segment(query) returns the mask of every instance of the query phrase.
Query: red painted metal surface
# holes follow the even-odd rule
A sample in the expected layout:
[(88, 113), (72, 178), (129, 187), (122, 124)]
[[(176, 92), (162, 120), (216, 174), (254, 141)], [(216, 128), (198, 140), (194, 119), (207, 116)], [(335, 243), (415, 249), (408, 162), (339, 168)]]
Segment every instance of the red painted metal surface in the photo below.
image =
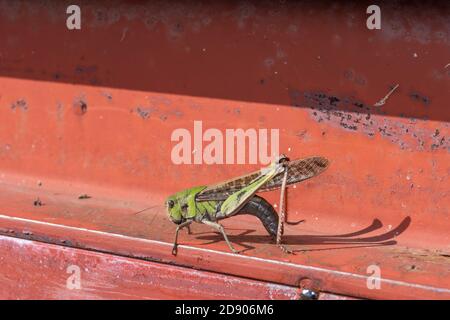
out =
[(278, 285), (184, 268), (122, 257), (46, 244), (1, 236), (0, 240), (2, 285), (0, 289), (0, 297), (4, 299), (299, 299), (300, 288)]
[[(291, 3), (257, 6), (253, 3), (237, 4), (147, 4), (82, 2), (83, 20), (80, 32), (65, 29), (65, 1), (33, 2), (6, 1), (0, 4), (0, 231), (3, 235), (104, 252), (109, 255), (156, 261), (295, 287), (308, 277), (321, 291), (366, 298), (450, 298), (449, 263), (450, 154), (449, 121), (449, 50), (448, 4), (404, 6), (382, 3), (382, 30), (366, 30), (364, 5)], [(231, 234), (230, 240), (246, 252), (239, 256), (231, 255), (220, 237), (203, 226), (195, 226), (193, 236), (181, 235), (180, 254), (175, 258), (169, 252), (175, 226), (168, 221), (161, 205), (166, 196), (187, 187), (217, 182), (256, 169), (256, 165), (174, 165), (171, 160), (171, 133), (178, 128), (192, 129), (194, 120), (202, 120), (204, 128), (280, 128), (280, 150), (293, 158), (321, 154), (332, 161), (326, 173), (289, 190), (288, 220), (306, 219), (304, 224), (286, 227), (286, 242), (299, 252), (287, 257), (272, 245), (259, 224), (250, 217), (235, 217), (223, 222)], [(367, 288), (367, 267), (373, 265), (381, 267), (382, 283), (380, 291)], [(382, 107), (372, 107), (398, 82), (399, 87)], [(13, 248), (8, 238), (1, 237), (2, 250)], [(26, 243), (37, 253), (46, 245)], [(133, 213), (149, 206), (156, 206), (138, 216)], [(137, 269), (149, 262), (133, 260)], [(91, 199), (77, 199), (80, 194), (89, 194)], [(276, 192), (267, 197), (276, 204)], [(33, 205), (38, 198), (43, 206)]]

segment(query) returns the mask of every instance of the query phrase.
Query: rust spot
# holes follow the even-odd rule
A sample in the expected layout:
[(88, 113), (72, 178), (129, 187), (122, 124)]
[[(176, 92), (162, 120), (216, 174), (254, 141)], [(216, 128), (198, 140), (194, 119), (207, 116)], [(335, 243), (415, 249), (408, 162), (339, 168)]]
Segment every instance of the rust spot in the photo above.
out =
[(75, 114), (80, 115), (84, 115), (87, 111), (88, 106), (86, 101), (84, 97), (80, 97), (76, 99), (75, 100), (73, 106)]
[(411, 271), (418, 271), (419, 268), (414, 264), (410, 265), (406, 265), (405, 268), (406, 270)]
[(34, 206), (42, 206), (44, 205), (40, 199), (38, 197), (33, 203)]

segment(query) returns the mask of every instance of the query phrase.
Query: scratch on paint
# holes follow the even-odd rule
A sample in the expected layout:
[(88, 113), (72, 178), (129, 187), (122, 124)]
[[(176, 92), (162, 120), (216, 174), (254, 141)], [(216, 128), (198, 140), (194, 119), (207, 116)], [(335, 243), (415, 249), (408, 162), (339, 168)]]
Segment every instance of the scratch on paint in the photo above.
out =
[(386, 102), (387, 100), (390, 96), (399, 86), (399, 84), (396, 85), (380, 100), (373, 105), (376, 107), (383, 106)]

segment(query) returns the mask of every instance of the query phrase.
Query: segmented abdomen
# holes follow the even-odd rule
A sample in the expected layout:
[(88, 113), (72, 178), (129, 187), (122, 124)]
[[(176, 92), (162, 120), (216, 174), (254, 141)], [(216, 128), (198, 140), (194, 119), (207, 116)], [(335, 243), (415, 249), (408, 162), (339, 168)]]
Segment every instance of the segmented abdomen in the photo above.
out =
[(278, 223), (278, 215), (274, 208), (263, 198), (255, 195), (251, 199), (237, 214), (249, 214), (257, 217), (262, 223), (265, 228), (269, 234), (275, 237), (277, 233)]

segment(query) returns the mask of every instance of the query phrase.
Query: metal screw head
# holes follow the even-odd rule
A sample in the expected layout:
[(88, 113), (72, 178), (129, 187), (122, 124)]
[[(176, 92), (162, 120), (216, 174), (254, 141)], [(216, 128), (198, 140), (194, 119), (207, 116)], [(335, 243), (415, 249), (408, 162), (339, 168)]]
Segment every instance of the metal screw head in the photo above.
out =
[(315, 291), (310, 289), (302, 289), (300, 299), (305, 300), (317, 300), (319, 295), (318, 292)]

